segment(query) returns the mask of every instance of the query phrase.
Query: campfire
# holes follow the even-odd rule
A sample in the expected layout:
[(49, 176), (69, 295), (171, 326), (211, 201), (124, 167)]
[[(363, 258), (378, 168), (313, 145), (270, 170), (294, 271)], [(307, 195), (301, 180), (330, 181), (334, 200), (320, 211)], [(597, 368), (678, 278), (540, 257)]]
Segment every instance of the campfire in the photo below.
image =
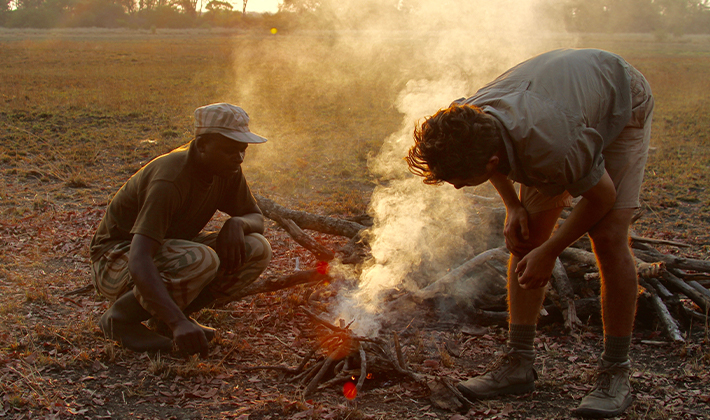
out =
[[(442, 408), (456, 409), (470, 404), (447, 379), (430, 375), (410, 367), (396, 328), (384, 328), (389, 333), (381, 333), (374, 337), (357, 335), (352, 328), (352, 321), (338, 320), (335, 325), (324, 318), (333, 319), (332, 315), (317, 315), (304, 306), (300, 312), (312, 321), (314, 344), (296, 367), (272, 366), (254, 366), (246, 369), (271, 369), (285, 371), (290, 382), (300, 384), (306, 397), (330, 387), (341, 388), (345, 398), (353, 399), (362, 394), (367, 380), (379, 377), (397, 377), (403, 380), (412, 380), (429, 388), (432, 402)], [(459, 328), (467, 323), (483, 326), (506, 326), (505, 288), (506, 266), (509, 253), (503, 246), (497, 246), (477, 253), (475, 257), (450, 270), (427, 286), (414, 291), (391, 292), (379, 308), (393, 319), (402, 314), (444, 328)], [(693, 322), (707, 324), (710, 307), (710, 293), (707, 288), (710, 278), (710, 262), (663, 254), (651, 246), (684, 247), (688, 245), (671, 241), (643, 238), (632, 234), (632, 249), (636, 259), (639, 278), (639, 320), (652, 319), (670, 341), (681, 342), (685, 340), (683, 330)], [(359, 235), (368, 224), (368, 217), (344, 220), (290, 210), (262, 197), (256, 197), (266, 216), (281, 224), (297, 242), (312, 252), (320, 262), (317, 271), (300, 275), (299, 283), (308, 282), (308, 275), (313, 275), (311, 282), (331, 278), (324, 267), (337, 256), (340, 264), (360, 264), (369, 254), (368, 244)], [(540, 321), (540, 325), (559, 322), (570, 332), (584, 329), (591, 323), (599, 322), (599, 275), (588, 239), (583, 238), (561, 254), (557, 261)], [(301, 229), (308, 229), (352, 238), (349, 243), (337, 251), (327, 250)], [(488, 220), (493, 232), (503, 225), (504, 210), (490, 207), (490, 200), (484, 200), (486, 210), (492, 215)], [(475, 293), (467, 295), (465, 289), (472, 285)]]

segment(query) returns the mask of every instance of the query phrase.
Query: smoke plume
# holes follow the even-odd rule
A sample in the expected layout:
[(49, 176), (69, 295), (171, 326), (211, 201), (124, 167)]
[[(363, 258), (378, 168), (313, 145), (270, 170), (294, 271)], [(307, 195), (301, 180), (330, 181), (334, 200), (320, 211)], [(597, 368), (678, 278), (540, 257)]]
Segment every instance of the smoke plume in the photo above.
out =
[[(374, 140), (384, 141), (378, 154), (369, 158), (370, 175), (378, 184), (372, 195), (369, 211), (375, 222), (367, 235), (373, 256), (364, 265), (357, 290), (343, 297), (334, 316), (354, 321), (353, 327), (359, 334), (372, 335), (378, 333), (383, 295), (394, 288), (416, 290), (439, 278), (447, 271), (474, 255), (475, 250), (467, 233), (477, 230), (468, 215), (471, 205), (464, 192), (447, 185), (436, 187), (428, 186), (408, 172), (404, 157), (412, 143), (412, 132), (416, 123), (459, 98), (472, 95), (476, 90), (513, 65), (536, 54), (565, 45), (554, 35), (558, 28), (555, 23), (547, 22), (537, 13), (540, 0), (469, 1), (451, 0), (404, 0), (391, 4), (378, 0), (322, 2), (324, 15), (331, 19), (329, 31), (295, 34), (285, 43), (289, 50), (267, 48), (257, 57), (235, 57), (240, 88), (237, 95), (248, 101), (271, 126), (263, 128), (278, 138), (288, 138), (302, 148), (325, 148), (326, 153), (337, 153), (342, 144), (328, 137), (329, 124), (327, 118), (316, 121), (297, 106), (305, 101), (318, 99), (324, 113), (332, 118), (331, 123), (352, 133), (347, 147)], [(324, 139), (301, 138), (298, 127), (308, 120), (323, 125)], [(259, 152), (262, 161), (276, 162), (292, 144), (282, 144)], [(271, 71), (271, 81), (259, 78), (244, 64), (255, 62), (260, 66), (279, 66), (283, 71)], [(355, 102), (373, 108), (373, 120), (357, 120), (351, 106), (358, 106)], [(400, 126), (383, 124), (378, 119), (400, 118)], [(265, 91), (278, 92), (278, 97), (262, 97)], [(391, 131), (384, 133), (376, 128), (383, 126)], [(359, 101), (349, 101), (356, 94)]]

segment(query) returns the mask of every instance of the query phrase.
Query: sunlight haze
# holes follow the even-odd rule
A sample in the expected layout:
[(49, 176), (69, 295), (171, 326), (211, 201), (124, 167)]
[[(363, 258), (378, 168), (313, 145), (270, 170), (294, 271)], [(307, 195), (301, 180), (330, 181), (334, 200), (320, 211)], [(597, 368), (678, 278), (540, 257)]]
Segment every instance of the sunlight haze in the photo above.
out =
[[(247, 12), (262, 13), (267, 12), (272, 13), (276, 13), (278, 10), (279, 0), (248, 0), (247, 7)], [(236, 0), (231, 3), (234, 5), (234, 10), (241, 10), (243, 4), (242, 1)]]

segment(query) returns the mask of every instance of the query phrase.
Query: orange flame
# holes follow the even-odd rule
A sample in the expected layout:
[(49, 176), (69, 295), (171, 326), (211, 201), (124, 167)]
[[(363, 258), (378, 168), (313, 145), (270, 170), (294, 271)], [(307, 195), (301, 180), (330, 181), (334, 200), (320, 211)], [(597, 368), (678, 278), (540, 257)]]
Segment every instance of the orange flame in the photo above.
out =
[(318, 273), (323, 275), (327, 275), (329, 271), (329, 265), (327, 261), (318, 261), (316, 264), (316, 269)]
[(349, 400), (354, 400), (357, 396), (357, 390), (356, 385), (352, 382), (346, 382), (343, 387), (343, 393), (345, 397)]

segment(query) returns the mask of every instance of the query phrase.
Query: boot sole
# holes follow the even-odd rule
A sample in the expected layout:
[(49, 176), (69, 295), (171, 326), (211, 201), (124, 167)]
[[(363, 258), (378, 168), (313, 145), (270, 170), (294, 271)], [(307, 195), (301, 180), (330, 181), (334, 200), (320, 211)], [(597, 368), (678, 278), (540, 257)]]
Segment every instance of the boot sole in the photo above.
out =
[(484, 394), (477, 394), (461, 384), (457, 384), (457, 389), (467, 398), (472, 400), (475, 399), (482, 400), (504, 395), (515, 395), (528, 393), (535, 391), (535, 384), (534, 383), (512, 385), (490, 393)]
[(591, 408), (580, 408), (572, 410), (572, 414), (580, 417), (593, 418), (606, 418), (615, 417), (620, 415), (630, 406), (633, 401), (633, 396), (629, 395), (624, 401), (621, 407), (613, 412), (611, 411), (600, 410)]

